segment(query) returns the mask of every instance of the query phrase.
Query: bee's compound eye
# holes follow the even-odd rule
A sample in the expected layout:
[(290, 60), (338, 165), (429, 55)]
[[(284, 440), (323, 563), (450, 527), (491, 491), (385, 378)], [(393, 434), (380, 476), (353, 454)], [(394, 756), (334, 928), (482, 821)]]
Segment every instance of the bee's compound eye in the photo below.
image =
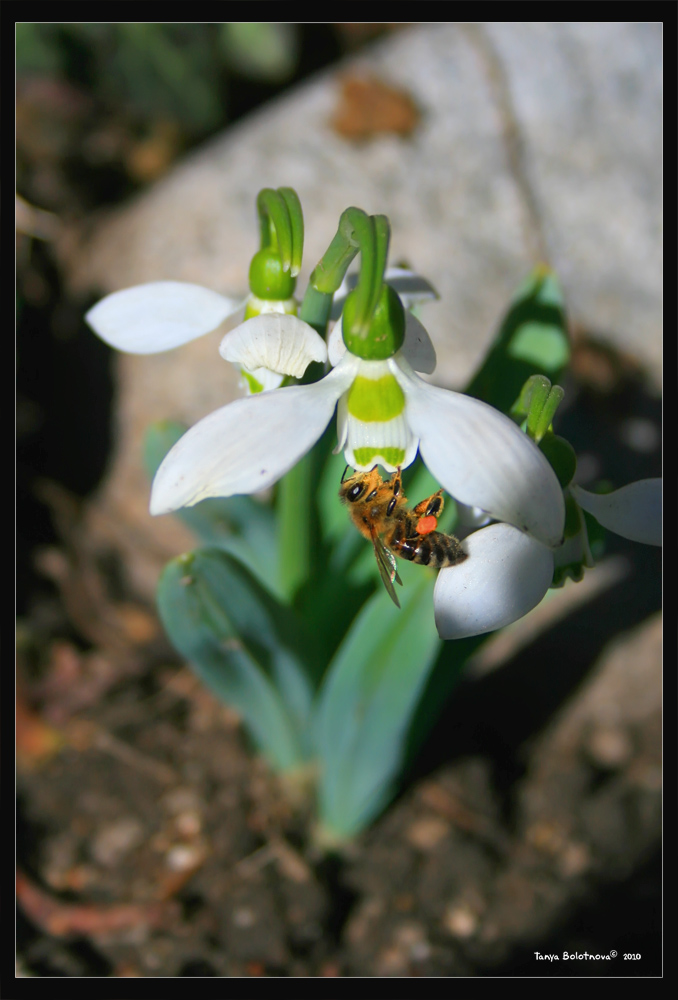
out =
[(355, 484), (351, 489), (348, 494), (349, 500), (354, 501), (358, 499), (362, 492), (362, 484)]

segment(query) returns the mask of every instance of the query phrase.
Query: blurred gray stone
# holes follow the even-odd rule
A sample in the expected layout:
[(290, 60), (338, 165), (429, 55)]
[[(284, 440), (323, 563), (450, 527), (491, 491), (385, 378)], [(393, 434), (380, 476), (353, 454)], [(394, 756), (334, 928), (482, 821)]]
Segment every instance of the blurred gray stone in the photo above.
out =
[(571, 318), (642, 360), (659, 382), (661, 368), (662, 224), (662, 27), (660, 23), (594, 22), (497, 22), (485, 26), (508, 80), (515, 114), (523, 140), (526, 172), (544, 232), (549, 261), (563, 281)]
[[(300, 288), (334, 234), (341, 210), (352, 204), (390, 217), (393, 231), (391, 261), (404, 260), (430, 279), (442, 297), (423, 314), (440, 358), (434, 381), (455, 388), (463, 385), (479, 361), (514, 290), (532, 266), (545, 256), (560, 275), (572, 320), (638, 357), (658, 386), (661, 375), (661, 129), (662, 25), (657, 22), (445, 22), (413, 25), (283, 96), (203, 146), (146, 193), (105, 219), (70, 261), (72, 287), (107, 292), (154, 279), (195, 281), (228, 295), (245, 294), (249, 261), (256, 247), (255, 197), (261, 186), (291, 185), (298, 191), (305, 213), (307, 235)], [(102, 500), (114, 520), (131, 488), (149, 490), (139, 473), (139, 438), (147, 422), (169, 416), (192, 423), (235, 395), (236, 379), (217, 353), (220, 332), (163, 356), (123, 358), (120, 363), (120, 438), (117, 458)], [(408, 92), (421, 110), (421, 121), (410, 138), (381, 134), (357, 144), (340, 137), (330, 126), (346, 72), (367, 73)], [(155, 527), (138, 506), (132, 517), (137, 528), (165, 536), (160, 549), (176, 544), (166, 527)]]

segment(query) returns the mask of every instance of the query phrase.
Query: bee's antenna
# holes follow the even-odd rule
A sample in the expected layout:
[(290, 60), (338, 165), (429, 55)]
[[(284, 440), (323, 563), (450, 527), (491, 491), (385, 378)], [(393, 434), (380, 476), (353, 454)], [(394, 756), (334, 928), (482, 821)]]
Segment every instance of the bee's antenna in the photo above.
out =
[(343, 473), (341, 479), (341, 483), (343, 483), (346, 475), (346, 473), (349, 467), (349, 465), (346, 465)]

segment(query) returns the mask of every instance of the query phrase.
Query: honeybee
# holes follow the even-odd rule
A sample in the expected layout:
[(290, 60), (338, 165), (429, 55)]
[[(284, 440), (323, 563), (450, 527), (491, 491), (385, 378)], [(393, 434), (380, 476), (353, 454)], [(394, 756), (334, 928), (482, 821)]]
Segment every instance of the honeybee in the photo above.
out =
[(394, 586), (394, 581), (402, 585), (397, 569), (395, 556), (420, 564), (440, 569), (461, 563), (468, 557), (454, 536), (436, 531), (437, 522), (444, 505), (441, 489), (411, 509), (407, 505), (407, 499), (402, 490), (401, 472), (400, 468), (385, 482), (375, 466), (370, 472), (358, 472), (345, 480), (343, 475), (338, 497), (348, 506), (350, 516), (358, 530), (372, 542), (381, 578), (393, 602), (401, 607)]

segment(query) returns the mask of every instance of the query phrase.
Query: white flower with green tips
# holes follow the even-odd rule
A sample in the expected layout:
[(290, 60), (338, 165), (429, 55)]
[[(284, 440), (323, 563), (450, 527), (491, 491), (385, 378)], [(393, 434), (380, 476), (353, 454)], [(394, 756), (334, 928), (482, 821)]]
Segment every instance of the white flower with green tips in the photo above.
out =
[[(278, 387), (286, 377), (299, 377), (311, 361), (325, 362), (327, 354), (324, 342), (312, 331), (315, 339), (303, 338), (292, 353), (287, 348), (287, 318), (297, 314), (296, 299), (266, 300), (251, 294), (244, 300), (234, 300), (198, 285), (175, 281), (160, 281), (117, 291), (100, 301), (86, 315), (87, 322), (101, 338), (112, 347), (128, 353), (151, 354), (179, 347), (218, 329), (245, 330), (245, 337), (236, 336), (222, 342), (221, 355), (240, 368), (243, 388), (254, 393)], [(264, 353), (279, 367), (270, 369), (257, 364), (260, 353), (248, 346), (262, 339), (269, 341)]]

